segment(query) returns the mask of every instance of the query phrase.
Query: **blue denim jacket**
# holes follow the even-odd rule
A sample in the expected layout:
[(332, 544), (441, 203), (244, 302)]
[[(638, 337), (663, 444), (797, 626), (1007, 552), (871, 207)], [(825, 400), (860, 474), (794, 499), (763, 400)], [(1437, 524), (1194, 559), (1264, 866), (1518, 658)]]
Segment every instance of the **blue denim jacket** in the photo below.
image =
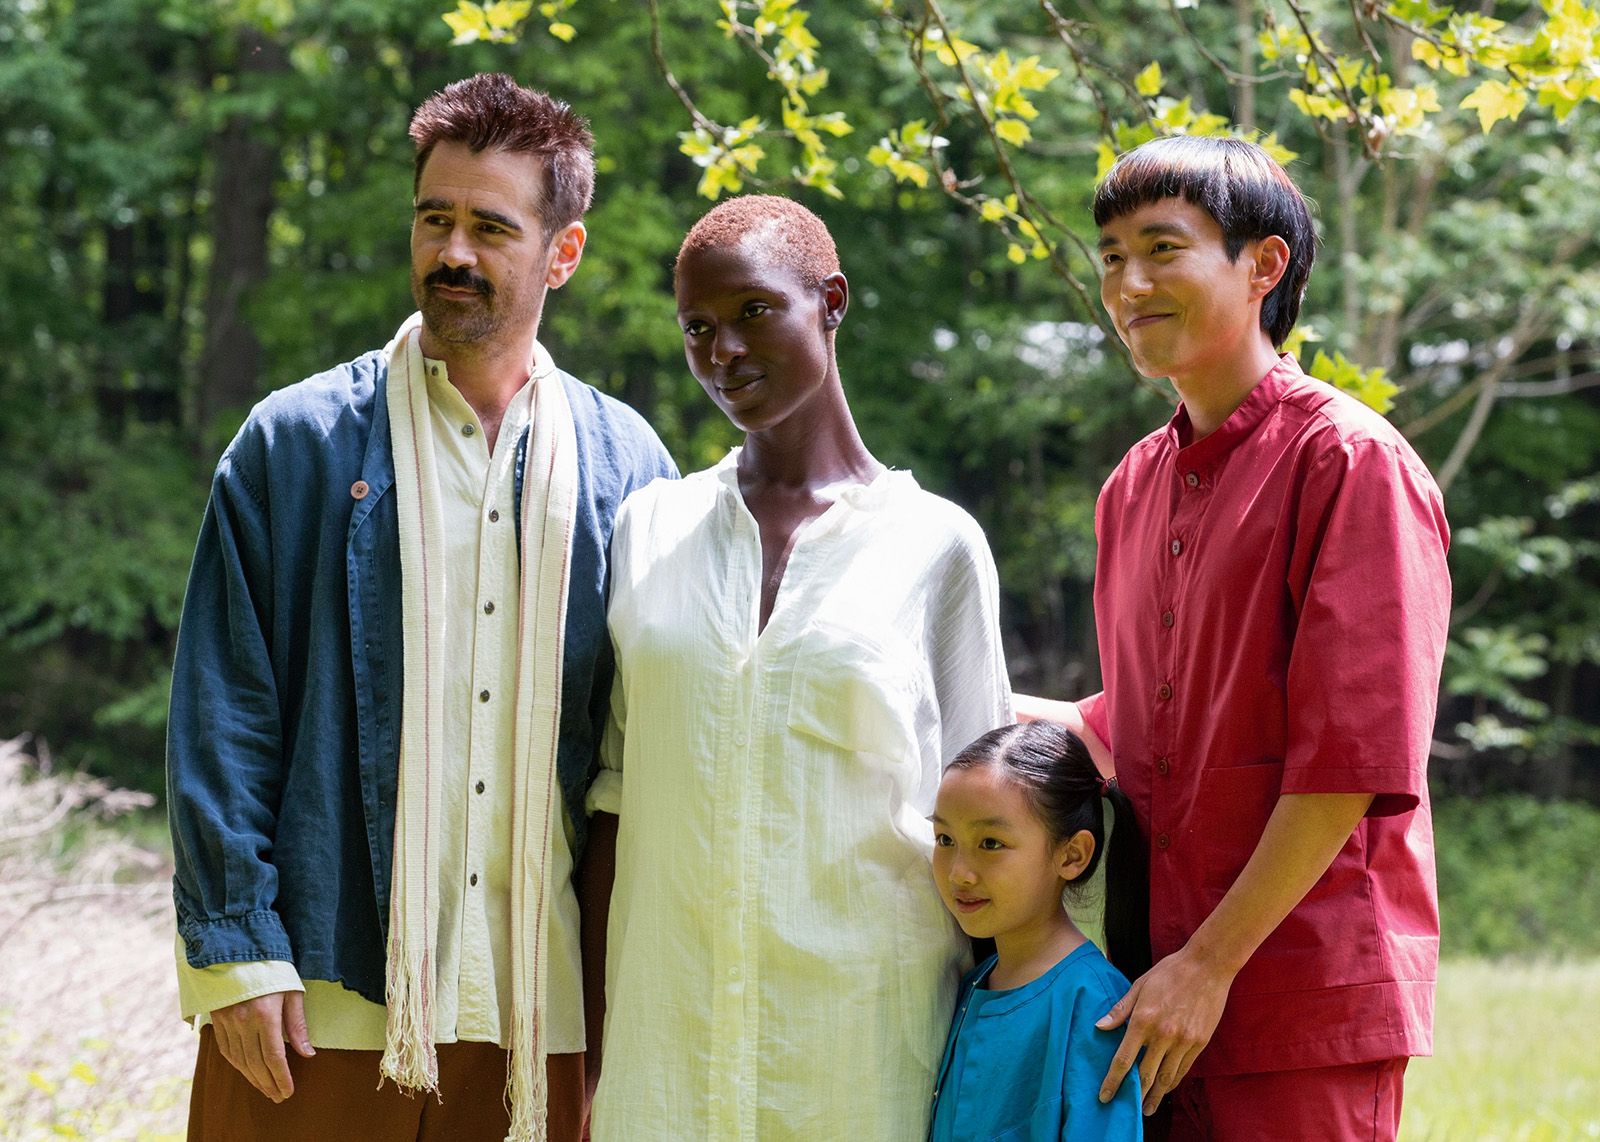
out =
[[(179, 930), (192, 966), (268, 959), (294, 962), (302, 978), (334, 981), (382, 1004), (398, 765), (402, 679), (401, 575), (384, 357), (376, 352), (272, 394), (256, 407), (218, 463), (185, 598), (175, 660), (167, 752), (167, 795), (176, 862), (174, 889)], [(582, 809), (607, 711), (614, 662), (605, 620), (607, 556), (615, 513), (629, 491), (677, 472), (659, 440), (637, 412), (560, 372), (576, 425), (579, 492), (571, 561), (558, 758), (559, 779), (581, 843), (587, 826)], [(526, 434), (518, 444), (516, 485), (519, 516)]]

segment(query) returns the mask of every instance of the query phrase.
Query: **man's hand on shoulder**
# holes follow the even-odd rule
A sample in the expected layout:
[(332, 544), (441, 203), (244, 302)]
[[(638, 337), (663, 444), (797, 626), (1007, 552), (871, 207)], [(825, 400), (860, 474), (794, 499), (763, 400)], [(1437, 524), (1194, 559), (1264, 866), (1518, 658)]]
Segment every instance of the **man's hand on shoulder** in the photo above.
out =
[(211, 1019), (218, 1046), (224, 1058), (264, 1095), (276, 1103), (286, 1100), (294, 1091), (285, 1048), (286, 1040), (302, 1058), (314, 1056), (305, 1021), (302, 991), (288, 991), (267, 994), (213, 1011)]
[(1110, 1102), (1143, 1049), (1139, 1070), (1144, 1114), (1149, 1115), (1188, 1072), (1219, 1024), (1234, 976), (1232, 972), (1207, 967), (1187, 948), (1163, 959), (1133, 983), (1128, 992), (1095, 1026), (1106, 1031), (1127, 1024), (1123, 1039), (1100, 1090), (1100, 1101)]

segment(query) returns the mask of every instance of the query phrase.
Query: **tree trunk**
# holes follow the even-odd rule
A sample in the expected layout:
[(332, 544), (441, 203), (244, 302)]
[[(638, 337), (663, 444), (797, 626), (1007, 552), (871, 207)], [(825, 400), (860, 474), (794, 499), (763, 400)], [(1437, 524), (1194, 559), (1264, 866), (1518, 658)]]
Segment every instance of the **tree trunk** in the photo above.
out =
[(1254, 130), (1256, 123), (1254, 75), (1258, 28), (1253, 0), (1235, 0), (1236, 36), (1238, 54), (1237, 71), (1241, 79), (1235, 83), (1235, 124), (1245, 131)]
[[(244, 114), (235, 114), (228, 119), (211, 143), (214, 169), (210, 209), (212, 254), (205, 309), (206, 328), (198, 375), (197, 413), (202, 430), (214, 425), (224, 410), (252, 403), (256, 395), (259, 366), (259, 343), (242, 310), (249, 290), (267, 277), (267, 239), (279, 153), (276, 144), (260, 137), (259, 124)], [(284, 71), (290, 66), (283, 47), (252, 27), (239, 30), (237, 73), (241, 76)]]

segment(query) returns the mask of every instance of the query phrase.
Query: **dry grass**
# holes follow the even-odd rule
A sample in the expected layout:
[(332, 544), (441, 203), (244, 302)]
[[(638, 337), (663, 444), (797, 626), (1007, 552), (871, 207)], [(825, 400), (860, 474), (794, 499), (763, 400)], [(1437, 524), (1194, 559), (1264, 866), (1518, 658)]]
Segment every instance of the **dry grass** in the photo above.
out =
[(163, 856), (129, 843), (101, 822), (149, 803), (143, 795), (124, 793), (73, 775), (57, 775), (25, 753), (19, 740), (0, 743), (0, 969), (0, 1140), (83, 1138), (150, 1141), (182, 1138), (195, 1039), (177, 1013), (169, 866)]

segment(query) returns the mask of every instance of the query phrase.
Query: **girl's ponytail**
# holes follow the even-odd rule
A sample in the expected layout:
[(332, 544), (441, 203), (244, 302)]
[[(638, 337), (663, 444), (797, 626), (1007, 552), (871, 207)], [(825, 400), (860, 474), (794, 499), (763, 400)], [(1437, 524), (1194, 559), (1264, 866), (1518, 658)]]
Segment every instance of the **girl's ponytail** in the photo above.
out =
[(1116, 781), (1108, 782), (1106, 798), (1114, 814), (1107, 854), (1104, 906), (1104, 928), (1109, 960), (1131, 981), (1146, 973), (1152, 965), (1149, 925), (1149, 891), (1148, 852), (1131, 801)]
[[(976, 740), (949, 763), (952, 769), (978, 765), (998, 765), (1021, 787), (1033, 811), (1058, 841), (1086, 829), (1096, 842), (1093, 855), (1079, 876), (1066, 888), (1080, 891), (1104, 855), (1106, 864), (1104, 928), (1109, 960), (1132, 981), (1150, 968), (1148, 856), (1131, 801), (1115, 782), (1102, 779), (1081, 738), (1060, 724), (1042, 720), (999, 728)], [(1106, 806), (1115, 814), (1108, 846)]]

